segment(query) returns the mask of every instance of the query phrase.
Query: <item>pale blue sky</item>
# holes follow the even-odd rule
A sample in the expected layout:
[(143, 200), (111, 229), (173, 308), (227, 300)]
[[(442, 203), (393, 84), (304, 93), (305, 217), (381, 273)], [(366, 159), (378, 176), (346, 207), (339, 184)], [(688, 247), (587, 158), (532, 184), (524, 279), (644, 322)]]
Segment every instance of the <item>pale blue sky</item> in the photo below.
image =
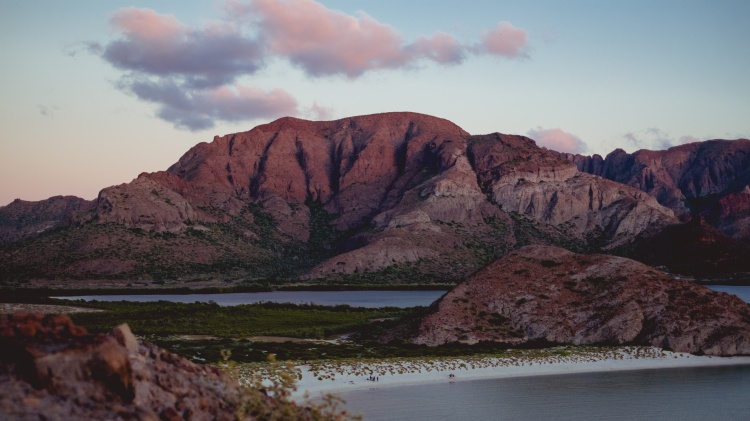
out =
[[(605, 154), (617, 147), (632, 151), (642, 148), (661, 148), (690, 140), (750, 137), (750, 1), (425, 1), (339, 0), (319, 2), (327, 9), (362, 19), (363, 12), (401, 38), (402, 47), (439, 32), (450, 34), (464, 52), (463, 60), (442, 64), (438, 60), (416, 59), (385, 69), (363, 69), (359, 75), (315, 74), (309, 64), (315, 59), (305, 55), (304, 64), (293, 65), (291, 53), (267, 53), (259, 70), (232, 75), (234, 83), (268, 92), (278, 88), (295, 101), (297, 117), (314, 118), (314, 103), (333, 118), (387, 111), (415, 111), (449, 119), (471, 133), (564, 134), (585, 144), (589, 153)], [(0, 206), (18, 198), (35, 201), (57, 194), (73, 194), (92, 200), (101, 188), (129, 181), (141, 172), (164, 170), (195, 144), (228, 133), (247, 130), (272, 118), (250, 115), (239, 119), (234, 109), (218, 108), (208, 128), (176, 128), (175, 120), (160, 112), (161, 103), (140, 98), (131, 84), (132, 69), (117, 68), (102, 54), (113, 42), (127, 38), (122, 29), (109, 21), (123, 9), (152, 9), (157, 15), (170, 15), (184, 27), (199, 30), (211, 24), (229, 22), (225, 2), (157, 2), (86, 1), (66, 2), (0, 2), (0, 55)], [(521, 55), (476, 53), (483, 34), (502, 22), (508, 22), (526, 36)], [(234, 17), (248, 40), (267, 35), (252, 14)], [(165, 81), (152, 73), (140, 75), (160, 85)], [(192, 111), (200, 112), (201, 105), (191, 104)]]

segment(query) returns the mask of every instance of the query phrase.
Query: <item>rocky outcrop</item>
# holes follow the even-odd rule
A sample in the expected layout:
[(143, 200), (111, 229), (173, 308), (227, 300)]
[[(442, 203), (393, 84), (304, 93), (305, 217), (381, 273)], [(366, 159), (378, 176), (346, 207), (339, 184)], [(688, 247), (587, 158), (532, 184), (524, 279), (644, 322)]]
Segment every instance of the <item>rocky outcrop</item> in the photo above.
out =
[[(634, 187), (646, 192), (671, 209), (685, 221), (694, 216), (705, 216), (710, 223), (736, 238), (749, 239), (750, 235), (747, 207), (741, 197), (750, 183), (750, 140), (746, 139), (730, 140), (713, 140), (682, 145), (660, 151), (642, 150), (629, 154), (618, 148), (603, 159), (597, 155), (589, 157), (577, 155), (559, 154), (575, 164), (579, 170)], [(734, 202), (739, 208), (735, 209)]]
[(126, 325), (119, 326), (110, 334), (90, 335), (82, 328), (73, 324), (67, 316), (48, 316), (19, 312), (14, 315), (0, 315), (0, 413), (7, 419), (27, 420), (48, 419), (140, 419), (148, 420), (171, 419), (218, 419), (233, 420), (240, 401), (240, 387), (217, 368), (197, 365), (152, 345), (136, 340)]
[(290, 391), (283, 386), (267, 385), (262, 389), (240, 385), (217, 367), (195, 364), (179, 356), (137, 339), (126, 325), (117, 326), (110, 334), (90, 334), (83, 328), (72, 323), (68, 316), (36, 314), (20, 311), (12, 315), (0, 315), (0, 417), (4, 420), (242, 420), (292, 419), (297, 420), (346, 420), (352, 417), (332, 406), (297, 405), (289, 396)]
[(0, 208), (0, 246), (14, 242), (24, 238), (33, 237), (56, 228), (68, 226), (74, 221), (74, 213), (88, 210), (94, 206), (94, 202), (73, 196), (56, 196), (42, 201), (25, 201), (17, 199), (7, 205)]
[(408, 337), (411, 342), (433, 346), (452, 342), (473, 343), (492, 341), (515, 346), (530, 344), (624, 345), (628, 344), (657, 346), (675, 351), (712, 355), (750, 355), (750, 305), (735, 296), (712, 291), (704, 287), (677, 280), (640, 263), (625, 258), (603, 255), (579, 255), (560, 248), (545, 246), (528, 246), (515, 251), (488, 266), (447, 293), (431, 307), (431, 313), (421, 319)]
[(580, 238), (599, 232), (604, 233), (607, 248), (632, 241), (636, 236), (649, 229), (659, 230), (676, 222), (672, 211), (662, 206), (642, 191), (579, 172), (574, 164), (560, 159), (556, 155), (538, 147), (530, 139), (519, 136), (495, 135), (473, 137), (469, 153), (475, 167), (479, 181), (493, 202), (506, 211), (524, 215), (532, 219), (556, 226), (564, 226), (568, 232)]
[(183, 196), (166, 186), (170, 181), (177, 185), (185, 183), (175, 177), (164, 176), (159, 178), (153, 177), (148, 174), (142, 174), (137, 178), (129, 183), (103, 189), (99, 194), (96, 207), (96, 217), (99, 223), (115, 222), (130, 228), (137, 228), (149, 231), (166, 232), (181, 232), (188, 228), (186, 224), (197, 221), (198, 217), (193, 207)]

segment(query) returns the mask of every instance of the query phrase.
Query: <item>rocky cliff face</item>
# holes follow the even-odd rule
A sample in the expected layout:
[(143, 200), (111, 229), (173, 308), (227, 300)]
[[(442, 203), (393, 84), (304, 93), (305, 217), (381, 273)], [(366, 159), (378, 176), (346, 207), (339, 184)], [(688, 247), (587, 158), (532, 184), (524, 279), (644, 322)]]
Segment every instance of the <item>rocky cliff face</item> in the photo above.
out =
[(736, 238), (750, 238), (747, 219), (749, 209), (747, 187), (750, 183), (750, 139), (716, 140), (687, 144), (660, 151), (642, 150), (629, 154), (618, 148), (603, 159), (597, 155), (590, 157), (566, 154), (560, 154), (575, 164), (579, 170), (635, 187), (648, 193), (684, 219), (699, 215), (708, 218), (709, 222)]
[[(49, 242), (76, 253), (57, 255), (55, 264), (48, 262), (51, 252), (44, 243), (25, 244), (23, 250), (0, 252), (0, 263), (18, 268), (15, 273), (44, 277), (51, 273), (80, 277), (105, 276), (150, 276), (155, 272), (171, 277), (214, 270), (252, 271), (256, 277), (302, 275), (307, 278), (360, 275), (392, 268), (394, 277), (409, 278), (426, 274), (438, 279), (459, 279), (509, 250), (527, 243), (563, 243), (578, 249), (612, 247), (627, 243), (648, 230), (658, 230), (676, 222), (672, 212), (639, 190), (580, 172), (572, 162), (538, 147), (529, 138), (498, 134), (473, 137), (448, 120), (412, 113), (384, 113), (319, 123), (286, 117), (245, 132), (215, 138), (213, 142), (196, 145), (166, 171), (141, 175), (130, 183), (103, 189), (93, 210), (78, 221), (82, 229)], [(35, 260), (47, 256), (40, 266)], [(128, 248), (114, 246), (126, 242)]]
[(554, 226), (565, 226), (570, 233), (580, 238), (595, 233), (603, 232), (608, 247), (632, 241), (634, 237), (650, 228), (660, 229), (674, 222), (674, 214), (643, 192), (578, 171), (575, 165), (569, 162), (562, 164), (556, 155), (538, 147), (529, 139), (521, 136), (495, 135), (473, 137), (469, 153), (475, 165), (479, 181), (493, 202), (506, 211), (518, 213)]
[(149, 344), (137, 341), (126, 325), (118, 327), (109, 335), (90, 335), (84, 329), (73, 324), (67, 316), (46, 316), (19, 312), (12, 316), (2, 314), (0, 321), (0, 341), (3, 350), (0, 354), (0, 413), (7, 419), (25, 420), (50, 419), (140, 419), (147, 420), (210, 419), (233, 420), (240, 403), (240, 387), (216, 368), (197, 365)]
[(136, 338), (127, 325), (118, 326), (110, 334), (90, 334), (83, 328), (72, 323), (68, 316), (36, 314), (20, 311), (12, 315), (0, 315), (0, 418), (10, 420), (180, 420), (241, 420), (245, 421), (279, 419), (310, 420), (345, 420), (353, 418), (332, 406), (301, 406), (292, 401), (285, 386), (268, 386), (262, 389), (241, 385), (217, 367), (196, 364)]
[(0, 246), (14, 242), (24, 238), (34, 237), (54, 228), (68, 226), (75, 218), (76, 213), (90, 209), (94, 206), (94, 202), (73, 196), (56, 196), (45, 200), (32, 202), (17, 199), (6, 206), (0, 207)]
[(431, 313), (422, 319), (409, 337), (412, 343), (438, 345), (453, 342), (472, 343), (492, 341), (513, 345), (554, 343), (618, 345), (623, 344), (653, 345), (677, 351), (713, 355), (750, 355), (750, 306), (735, 296), (712, 291), (704, 287), (676, 280), (638, 262), (614, 256), (576, 254), (563, 249), (546, 246), (528, 246), (515, 251), (488, 266), (450, 291), (432, 306)]

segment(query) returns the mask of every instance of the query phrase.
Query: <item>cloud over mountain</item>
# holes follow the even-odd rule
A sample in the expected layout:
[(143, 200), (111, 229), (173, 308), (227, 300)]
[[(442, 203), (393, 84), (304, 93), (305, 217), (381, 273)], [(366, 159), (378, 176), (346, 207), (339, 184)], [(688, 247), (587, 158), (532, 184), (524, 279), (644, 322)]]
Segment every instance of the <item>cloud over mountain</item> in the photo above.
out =
[(181, 129), (200, 130), (213, 127), (216, 121), (238, 121), (298, 114), (297, 102), (291, 94), (279, 89), (262, 89), (239, 84), (238, 79), (257, 74), (269, 59), (281, 59), (300, 69), (310, 77), (344, 76), (355, 79), (370, 71), (413, 68), (425, 62), (441, 65), (459, 65), (471, 55), (489, 54), (507, 58), (525, 57), (527, 48), (526, 31), (507, 22), (500, 22), (496, 27), (484, 32), (479, 43), (462, 43), (451, 34), (440, 32), (408, 42), (391, 26), (380, 22), (363, 12), (352, 15), (330, 9), (312, 0), (253, 0), (249, 2), (229, 1), (223, 4), (224, 17), (197, 28), (181, 23), (175, 16), (162, 14), (150, 9), (126, 8), (115, 11), (110, 23), (119, 36), (108, 43), (90, 43), (90, 50), (125, 73), (117, 86), (144, 101), (158, 104), (156, 115)]
[(657, 127), (650, 127), (643, 130), (626, 133), (623, 137), (628, 143), (637, 148), (645, 148), (663, 150), (683, 144), (697, 142), (703, 140), (694, 136), (686, 135), (676, 137), (665, 131)]
[(588, 151), (588, 146), (581, 139), (574, 135), (558, 128), (550, 129), (546, 129), (542, 127), (538, 127), (528, 131), (528, 136), (535, 140), (538, 146), (559, 152), (579, 154)]

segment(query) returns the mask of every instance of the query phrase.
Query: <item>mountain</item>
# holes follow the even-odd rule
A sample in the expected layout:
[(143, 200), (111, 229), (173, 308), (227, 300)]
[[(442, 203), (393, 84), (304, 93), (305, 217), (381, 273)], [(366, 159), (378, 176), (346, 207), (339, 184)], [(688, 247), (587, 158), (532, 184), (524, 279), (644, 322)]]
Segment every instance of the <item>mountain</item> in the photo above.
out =
[(454, 342), (474, 344), (483, 341), (498, 342), (514, 346), (552, 344), (600, 345), (644, 345), (661, 347), (675, 351), (712, 355), (750, 355), (750, 305), (733, 295), (716, 292), (704, 287), (675, 279), (638, 262), (610, 255), (584, 255), (549, 246), (528, 246), (510, 253), (489, 265), (447, 293), (431, 306), (429, 314), (386, 335), (384, 341), (400, 338), (417, 344), (438, 345)]
[(660, 151), (642, 150), (629, 154), (619, 148), (603, 158), (599, 155), (587, 156), (564, 154), (557, 155), (576, 164), (579, 170), (638, 188), (658, 200), (660, 204), (670, 208), (685, 225), (671, 228), (653, 238), (643, 239), (618, 252), (651, 264), (663, 265), (676, 272), (712, 277), (750, 271), (750, 262), (745, 257), (750, 249), (750, 139), (713, 140), (682, 145)]
[(576, 164), (579, 170), (638, 188), (648, 193), (684, 220), (688, 220), (693, 216), (703, 216), (711, 224), (732, 237), (745, 239), (750, 237), (750, 140), (746, 139), (730, 140), (713, 140), (686, 144), (660, 151), (642, 150), (629, 154), (621, 149), (614, 150), (604, 158), (598, 155), (588, 156), (565, 154), (560, 155)]
[(69, 225), (1, 247), (0, 260), (6, 282), (29, 279), (97, 279), (174, 280), (279, 278), (334, 279), (361, 282), (377, 280), (416, 281), (457, 281), (512, 249), (528, 244), (556, 244), (578, 251), (611, 250), (678, 222), (673, 213), (644, 191), (580, 171), (568, 158), (538, 147), (526, 137), (496, 133), (474, 137), (447, 120), (414, 113), (384, 113), (323, 122), (286, 118), (194, 146), (166, 171), (141, 174), (132, 182), (103, 189), (93, 207), (70, 214)]
[(74, 213), (92, 208), (96, 203), (73, 196), (56, 196), (42, 201), (25, 201), (18, 199), (6, 206), (0, 207), (0, 246), (26, 238), (32, 237), (53, 229), (65, 226), (69, 226)]

